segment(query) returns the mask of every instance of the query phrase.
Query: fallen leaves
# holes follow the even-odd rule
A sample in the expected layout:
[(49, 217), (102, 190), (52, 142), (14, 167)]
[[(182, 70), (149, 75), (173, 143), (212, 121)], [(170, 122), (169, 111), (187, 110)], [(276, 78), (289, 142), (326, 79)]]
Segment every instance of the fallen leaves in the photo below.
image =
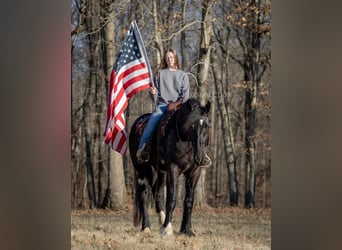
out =
[(195, 237), (189, 237), (183, 234), (178, 233), (180, 226), (182, 214), (182, 208), (175, 208), (173, 225), (175, 232), (173, 237), (160, 237), (159, 230), (158, 216), (153, 209), (149, 210), (150, 214), (151, 232), (143, 232), (138, 228), (133, 227), (132, 218), (132, 210), (116, 211), (89, 210), (85, 211), (73, 211), (71, 217), (71, 245), (72, 249), (137, 249), (141, 250), (154, 249), (187, 249), (191, 250), (204, 249), (270, 249), (271, 241), (271, 209), (245, 209), (233, 207), (218, 208), (204, 207), (195, 207), (193, 211), (192, 222), (192, 229), (196, 235)]

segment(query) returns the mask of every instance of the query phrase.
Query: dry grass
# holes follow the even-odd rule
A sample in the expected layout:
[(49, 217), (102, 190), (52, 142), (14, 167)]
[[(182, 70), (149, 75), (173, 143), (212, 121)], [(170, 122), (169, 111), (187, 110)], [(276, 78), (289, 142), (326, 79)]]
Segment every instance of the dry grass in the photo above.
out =
[(159, 237), (159, 230), (158, 217), (152, 209), (150, 212), (152, 234), (145, 234), (138, 228), (133, 227), (132, 218), (132, 212), (130, 208), (118, 212), (98, 210), (86, 211), (73, 211), (71, 214), (71, 249), (137, 249), (141, 250), (154, 249), (193, 249), (191, 250), (208, 249), (271, 249), (271, 210), (251, 210), (235, 208), (213, 209), (205, 209), (195, 208), (193, 212), (192, 221), (193, 229), (196, 236), (190, 238), (183, 235), (178, 235), (181, 219), (181, 209), (175, 209), (173, 225), (174, 229), (174, 236), (167, 238)]

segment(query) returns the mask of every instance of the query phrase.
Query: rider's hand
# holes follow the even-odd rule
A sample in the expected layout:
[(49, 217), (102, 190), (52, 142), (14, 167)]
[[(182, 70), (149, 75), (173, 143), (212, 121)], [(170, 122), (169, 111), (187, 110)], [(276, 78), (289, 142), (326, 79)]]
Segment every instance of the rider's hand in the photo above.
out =
[(175, 102), (173, 102), (168, 104), (167, 107), (167, 111), (169, 112), (174, 110), (181, 106), (183, 101), (183, 97), (178, 98)]
[(156, 89), (154, 86), (152, 88), (151, 86), (149, 90), (150, 94), (155, 95), (156, 93)]

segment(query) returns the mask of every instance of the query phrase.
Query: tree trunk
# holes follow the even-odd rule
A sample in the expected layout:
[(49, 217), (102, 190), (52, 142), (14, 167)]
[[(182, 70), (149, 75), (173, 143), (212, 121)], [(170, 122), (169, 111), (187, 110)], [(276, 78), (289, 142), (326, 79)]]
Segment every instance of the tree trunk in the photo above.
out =
[(89, 68), (89, 76), (87, 80), (88, 84), (87, 89), (88, 89), (83, 108), (83, 117), (85, 145), (85, 149), (87, 174), (87, 184), (89, 204), (89, 208), (97, 207), (98, 201), (96, 195), (95, 177), (96, 175), (98, 155), (97, 144), (98, 135), (96, 135), (98, 130), (97, 121), (95, 116), (95, 123), (93, 114), (96, 112), (97, 98), (96, 96), (99, 79), (98, 69), (101, 69), (99, 56), (100, 52), (100, 45), (101, 39), (99, 32), (95, 32), (97, 24), (100, 18), (98, 11), (100, 8), (99, 2), (90, 1), (85, 1), (85, 8), (92, 14), (85, 17), (85, 25), (87, 33), (89, 52), (88, 64)]
[(109, 185), (110, 193), (110, 208), (117, 210), (122, 209), (126, 203), (126, 190), (125, 185), (123, 168), (122, 159), (122, 155), (110, 149), (110, 171), (109, 175), (110, 181)]
[[(181, 33), (180, 44), (181, 42), (181, 46), (182, 64), (182, 68), (185, 72), (186, 71), (188, 70), (188, 66), (186, 54), (186, 33), (184, 29)], [(188, 1), (182, 1), (182, 20), (183, 24), (182, 29), (185, 25), (186, 19), (186, 2)]]
[(161, 31), (158, 16), (158, 11), (159, 9), (158, 2), (157, 0), (153, 0), (152, 2), (153, 10), (154, 31), (155, 35), (155, 41), (157, 50), (156, 55), (156, 63), (158, 69), (161, 65), (161, 61), (164, 53), (161, 38)]
[[(221, 130), (216, 129), (215, 138), (215, 152), (214, 150), (216, 160), (216, 164), (214, 165), (215, 173), (215, 177), (214, 181), (215, 187), (214, 191), (215, 199), (215, 204), (218, 205), (221, 203), (222, 195), (222, 181), (221, 162), (221, 149), (223, 148), (217, 145), (222, 145), (221, 142), (222, 137)], [(216, 122), (215, 126), (218, 128), (222, 127), (221, 126), (221, 120), (220, 120)]]
[[(87, 180), (87, 187), (89, 204), (89, 208), (95, 208), (97, 205), (95, 191), (95, 187), (94, 174), (92, 160), (91, 149), (91, 145), (88, 133), (89, 133), (87, 125), (86, 119), (84, 119), (84, 123), (85, 143), (86, 158)], [(84, 111), (84, 115), (86, 115), (85, 112), (85, 108)]]
[[(209, 70), (210, 60), (210, 56), (211, 46), (210, 41), (212, 33), (211, 19), (209, 14), (211, 10), (212, 5), (209, 5), (210, 1), (206, 0), (202, 0), (202, 4), (203, 8), (202, 13), (202, 18), (203, 22), (201, 24), (201, 43), (199, 56), (199, 60), (198, 81), (200, 97), (199, 100), (202, 105), (205, 105), (208, 96), (207, 93), (207, 82)], [(199, 179), (196, 190), (196, 202), (195, 200), (196, 205), (202, 205), (206, 206), (207, 204), (205, 197), (205, 186), (206, 168), (201, 168), (201, 176)]]
[[(121, 208), (125, 205), (126, 199), (126, 189), (125, 185), (122, 155), (118, 153), (111, 149), (109, 149), (109, 181), (108, 185), (109, 203), (111, 208), (116, 210)], [(115, 61), (114, 54), (114, 19), (113, 19), (107, 23), (104, 29), (104, 35), (106, 55), (106, 67), (107, 81), (109, 82), (112, 69)]]
[[(230, 128), (231, 124), (229, 119), (228, 108), (227, 110), (228, 103), (225, 102), (223, 95), (216, 98), (217, 102), (217, 106), (219, 110), (221, 119), (222, 127), (222, 135), (224, 146), (224, 152), (226, 160), (226, 164), (228, 172), (229, 196), (230, 206), (238, 206), (238, 187), (236, 171), (236, 163), (234, 154), (233, 139), (232, 141), (233, 136), (231, 133), (232, 129)], [(221, 76), (222, 69), (220, 69), (219, 64), (217, 60), (217, 56), (213, 54), (212, 56), (212, 60), (214, 79), (216, 89), (216, 93), (223, 93), (222, 80), (222, 74)]]
[[(247, 166), (246, 164), (247, 170), (247, 176), (245, 200), (245, 206), (249, 208), (253, 208), (255, 204), (255, 146), (255, 116), (256, 111), (253, 103), (256, 103), (256, 97), (255, 92), (247, 89), (246, 92), (245, 106), (246, 126), (246, 154)], [(255, 85), (253, 89), (257, 87)]]
[[(252, 209), (255, 205), (255, 183), (256, 175), (255, 177), (256, 159), (255, 133), (256, 125), (256, 113), (257, 97), (259, 86), (259, 84), (262, 73), (260, 69), (260, 34), (253, 30), (252, 29), (249, 36), (247, 36), (250, 42), (247, 46), (249, 52), (246, 56), (245, 68), (245, 81), (247, 85), (245, 97), (245, 106), (246, 128), (246, 158), (248, 162), (247, 165), (248, 174), (247, 179), (247, 188), (245, 196), (245, 206)], [(259, 15), (253, 12), (251, 19), (255, 26), (259, 26), (260, 22)], [(256, 8), (260, 8), (259, 4), (255, 1), (252, 1), (252, 3)]]

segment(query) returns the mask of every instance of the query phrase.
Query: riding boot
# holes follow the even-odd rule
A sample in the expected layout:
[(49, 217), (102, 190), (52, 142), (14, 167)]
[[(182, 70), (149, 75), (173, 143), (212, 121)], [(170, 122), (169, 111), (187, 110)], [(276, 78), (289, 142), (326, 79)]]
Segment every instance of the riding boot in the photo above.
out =
[(147, 145), (145, 142), (139, 150), (138, 148), (136, 155), (138, 163), (140, 163), (147, 162), (149, 158), (149, 152), (145, 149)]

